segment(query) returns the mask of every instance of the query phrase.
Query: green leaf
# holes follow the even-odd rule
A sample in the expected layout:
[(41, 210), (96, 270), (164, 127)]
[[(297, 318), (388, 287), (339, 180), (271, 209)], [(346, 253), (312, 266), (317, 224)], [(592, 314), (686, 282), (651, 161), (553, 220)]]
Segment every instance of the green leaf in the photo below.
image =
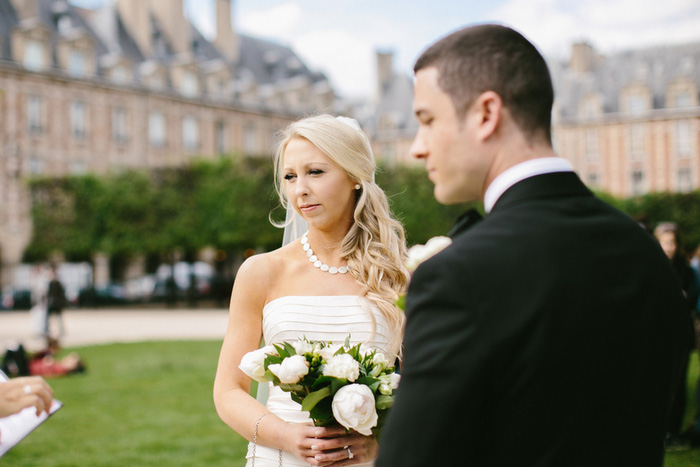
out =
[(296, 355), (297, 353), (295, 348), (289, 343), (285, 341), (286, 342), (283, 342), (285, 350), (286, 350), (289, 355), (289, 356)]
[(310, 411), (323, 399), (331, 395), (332, 393), (330, 387), (325, 387), (317, 391), (310, 393), (304, 400), (302, 404), (302, 410), (306, 411)]
[(337, 379), (337, 378), (329, 376), (319, 376), (317, 380), (314, 382), (312, 386), (311, 386), (314, 391), (320, 389), (321, 387), (330, 385), (333, 381)]
[(382, 382), (378, 379), (367, 376), (365, 377), (360, 378), (355, 382), (358, 384), (363, 384), (369, 387), (372, 391), (372, 392), (376, 392), (378, 388), (381, 383)]
[(331, 385), (332, 393), (334, 394), (342, 387), (347, 385), (348, 384), (348, 380), (343, 378), (333, 378)]

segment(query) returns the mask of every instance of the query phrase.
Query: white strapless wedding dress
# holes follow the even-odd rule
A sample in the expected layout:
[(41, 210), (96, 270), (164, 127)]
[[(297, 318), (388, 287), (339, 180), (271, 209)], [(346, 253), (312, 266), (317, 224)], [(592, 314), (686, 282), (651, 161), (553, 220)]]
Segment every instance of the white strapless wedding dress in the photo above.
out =
[[(340, 296), (288, 296), (279, 298), (267, 303), (263, 309), (263, 336), (266, 344), (272, 344), (284, 341), (292, 341), (305, 337), (310, 340), (332, 341), (341, 345), (350, 334), (350, 344), (363, 343), (378, 348), (388, 353), (393, 334), (382, 315), (375, 310), (376, 330), (372, 337), (372, 321), (366, 310), (361, 305), (362, 298), (352, 295)], [(270, 384), (267, 406), (270, 412), (291, 423), (312, 423), (308, 413), (301, 411), (301, 406), (292, 400), (289, 394)], [(256, 451), (255, 467), (277, 467), (279, 463), (279, 450), (257, 445)], [(307, 467), (311, 465), (284, 451), (282, 461), (282, 466)], [(252, 442), (248, 447), (247, 466), (251, 466)], [(357, 465), (364, 467), (369, 467), (375, 464), (371, 462)]]

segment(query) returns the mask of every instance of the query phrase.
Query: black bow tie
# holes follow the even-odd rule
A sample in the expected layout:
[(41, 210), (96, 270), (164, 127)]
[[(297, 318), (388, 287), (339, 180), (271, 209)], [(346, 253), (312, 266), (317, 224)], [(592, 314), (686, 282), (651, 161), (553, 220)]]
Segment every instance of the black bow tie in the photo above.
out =
[(457, 221), (448, 234), (449, 237), (454, 238), (456, 235), (465, 231), (477, 224), (477, 223), (483, 219), (483, 217), (477, 210), (472, 208), (460, 216)]

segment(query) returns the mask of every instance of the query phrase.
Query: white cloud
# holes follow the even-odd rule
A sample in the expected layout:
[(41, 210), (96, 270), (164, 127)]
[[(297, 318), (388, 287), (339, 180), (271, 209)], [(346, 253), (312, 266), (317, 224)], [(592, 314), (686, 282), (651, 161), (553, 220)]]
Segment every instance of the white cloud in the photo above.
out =
[(354, 34), (346, 30), (333, 29), (329, 30), (318, 29), (304, 34), (292, 43), (293, 48), (312, 68), (326, 72), (333, 84), (344, 96), (349, 97), (368, 94), (372, 87), (374, 71), (374, 50), (372, 42), (360, 34)]
[(238, 24), (242, 30), (254, 36), (272, 38), (285, 42), (296, 35), (300, 29), (300, 24), (302, 17), (302, 10), (299, 4), (292, 2), (288, 2), (262, 10), (254, 10), (242, 12)]
[(625, 49), (688, 41), (697, 41), (700, 37), (697, 26), (700, 22), (700, 11), (697, 7), (697, 0), (665, 0), (662, 5), (656, 0), (590, 0), (586, 2), (571, 2), (563, 0), (508, 0), (492, 12), (494, 17), (519, 30), (534, 42), (545, 54), (557, 56), (568, 56), (571, 44), (576, 41), (587, 40), (604, 54)]

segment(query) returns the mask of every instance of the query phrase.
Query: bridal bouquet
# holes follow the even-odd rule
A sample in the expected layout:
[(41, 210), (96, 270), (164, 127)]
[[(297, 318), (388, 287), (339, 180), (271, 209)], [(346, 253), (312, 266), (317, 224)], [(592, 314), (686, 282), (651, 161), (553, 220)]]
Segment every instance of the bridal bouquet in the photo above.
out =
[(301, 405), (302, 410), (308, 411), (316, 426), (328, 426), (336, 423), (367, 436), (372, 434), (379, 435), (385, 418), (394, 401), (394, 391), (398, 386), (400, 378), (388, 356), (380, 351), (361, 344), (350, 347), (348, 338), (343, 345), (336, 345), (331, 342), (310, 341), (306, 339), (267, 346), (244, 355), (239, 366), (244, 373), (259, 382), (270, 381), (283, 390), (291, 393), (292, 399)]

